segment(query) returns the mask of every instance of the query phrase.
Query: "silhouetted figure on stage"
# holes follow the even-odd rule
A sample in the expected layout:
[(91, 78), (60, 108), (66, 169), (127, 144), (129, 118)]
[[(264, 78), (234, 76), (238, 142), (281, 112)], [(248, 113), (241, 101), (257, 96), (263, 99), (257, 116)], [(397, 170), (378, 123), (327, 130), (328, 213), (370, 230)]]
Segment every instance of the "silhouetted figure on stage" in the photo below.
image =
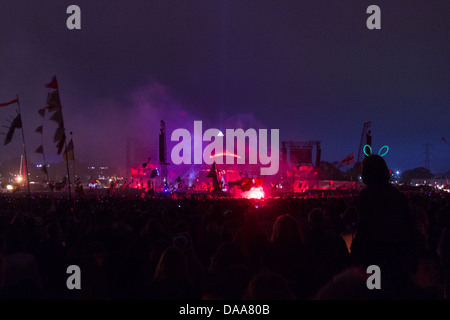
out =
[(388, 168), (383, 158), (377, 155), (371, 155), (363, 160), (362, 179), (367, 187), (360, 192), (360, 205), (356, 232), (351, 247), (351, 255), (356, 263), (364, 267), (371, 265), (379, 265), (387, 282), (390, 278), (400, 279), (396, 273), (405, 254), (418, 246), (415, 224), (409, 209), (407, 197), (388, 182), (390, 177)]

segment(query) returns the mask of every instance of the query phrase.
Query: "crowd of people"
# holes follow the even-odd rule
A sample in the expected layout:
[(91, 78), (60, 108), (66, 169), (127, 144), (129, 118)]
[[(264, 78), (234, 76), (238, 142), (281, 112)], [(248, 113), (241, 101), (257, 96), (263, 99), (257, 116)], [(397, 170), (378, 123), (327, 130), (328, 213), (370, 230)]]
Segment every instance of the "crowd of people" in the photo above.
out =
[[(449, 298), (450, 270), (450, 195), (443, 193), (403, 194), (386, 181), (384, 160), (371, 155), (365, 163), (364, 183), (368, 186), (357, 195), (334, 197), (285, 197), (259, 200), (204, 197), (181, 197), (135, 196), (120, 194), (68, 199), (66, 195), (0, 195), (0, 299), (88, 300), (325, 300), (348, 299), (410, 299), (443, 300)], [(381, 289), (370, 289), (366, 286), (368, 265), (378, 265), (381, 270)], [(69, 290), (67, 286), (67, 268), (72, 265), (80, 266), (81, 274), (81, 289)]]

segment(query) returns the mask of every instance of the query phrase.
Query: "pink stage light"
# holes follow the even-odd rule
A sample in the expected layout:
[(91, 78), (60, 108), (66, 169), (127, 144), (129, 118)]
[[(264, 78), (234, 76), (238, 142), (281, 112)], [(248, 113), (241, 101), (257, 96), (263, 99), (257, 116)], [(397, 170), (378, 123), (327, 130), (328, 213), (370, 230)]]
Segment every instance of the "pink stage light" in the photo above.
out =
[(210, 156), (210, 158), (212, 158), (224, 156), (231, 156), (237, 158), (241, 158), (241, 156), (231, 153), (227, 152), (223, 153), (222, 151), (222, 153), (218, 153)]

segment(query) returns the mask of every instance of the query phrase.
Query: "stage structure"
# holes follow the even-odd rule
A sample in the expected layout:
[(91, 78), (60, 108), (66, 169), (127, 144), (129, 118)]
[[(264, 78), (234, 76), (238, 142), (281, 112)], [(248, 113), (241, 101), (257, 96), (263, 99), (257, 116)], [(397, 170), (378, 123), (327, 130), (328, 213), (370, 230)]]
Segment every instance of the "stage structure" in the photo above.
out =
[(361, 134), (359, 147), (358, 151), (357, 160), (354, 166), (356, 168), (357, 172), (357, 176), (360, 176), (362, 172), (362, 162), (365, 158), (366, 156), (364, 152), (365, 145), (372, 147), (372, 142), (371, 121), (368, 121), (363, 124), (363, 126)]
[[(281, 162), (280, 166), (281, 172), (281, 188), (285, 191), (304, 192), (308, 190), (316, 188), (318, 183), (318, 170), (320, 166), (321, 156), (321, 141), (307, 141), (303, 142), (299, 141), (283, 141), (281, 145)], [(312, 161), (314, 157), (316, 161)]]
[(155, 164), (157, 157), (155, 145), (145, 143), (135, 138), (129, 137), (127, 138), (126, 153), (126, 181), (124, 184), (132, 188), (149, 188), (149, 183), (155, 187), (160, 186), (155, 179), (155, 173), (158, 173), (158, 164)]
[(167, 151), (166, 132), (165, 123), (162, 119), (160, 122), (159, 149), (159, 158), (160, 162), (161, 172), (162, 185), (167, 188), (168, 182), (167, 167), (169, 164), (167, 161)]
[(126, 156), (127, 186), (133, 188), (151, 188), (155, 190), (164, 190), (168, 185), (168, 176), (167, 167), (169, 163), (167, 160), (167, 153), (166, 130), (164, 121), (160, 120), (160, 124), (159, 143), (157, 148), (156, 145), (145, 143), (136, 138), (132, 137), (127, 137)]
[[(305, 142), (291, 141), (282, 141), (282, 157), (286, 164), (292, 164), (296, 166), (305, 165), (312, 165), (316, 168), (320, 167), (321, 150), (320, 141), (309, 141)], [(315, 152), (315, 162), (313, 165), (313, 152)]]
[(361, 135), (360, 143), (358, 151), (358, 155), (356, 164), (359, 165), (365, 157), (364, 150), (364, 146), (367, 145), (372, 146), (372, 136), (370, 128), (371, 124), (371, 121), (370, 121), (363, 123), (363, 127)]

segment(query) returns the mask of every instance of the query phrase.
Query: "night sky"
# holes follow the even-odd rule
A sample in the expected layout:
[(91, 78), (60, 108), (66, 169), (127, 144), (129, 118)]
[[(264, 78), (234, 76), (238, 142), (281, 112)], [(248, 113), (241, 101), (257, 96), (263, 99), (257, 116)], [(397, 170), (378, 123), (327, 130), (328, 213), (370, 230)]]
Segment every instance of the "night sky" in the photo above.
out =
[[(160, 120), (165, 120), (169, 134), (176, 128), (193, 129), (193, 120), (203, 120), (203, 128), (257, 128), (280, 129), (280, 140), (321, 140), (323, 161), (341, 161), (352, 152), (357, 155), (364, 121), (371, 121), (374, 151), (387, 144), (391, 148), (385, 158), (390, 168), (402, 171), (425, 165), (425, 145), (430, 143), (430, 168), (433, 174), (450, 170), (450, 2), (446, 0), (395, 1), (293, 0), (203, 0), (199, 1), (141, 0), (10, 1), (2, 0), (0, 4), (0, 103), (10, 101), (19, 94), (29, 159), (35, 163), (42, 162), (42, 155), (33, 152), (41, 143), (41, 135), (33, 131), (44, 123), (44, 146), (48, 160), (61, 161), (52, 140), (55, 124), (40, 117), (37, 111), (45, 106), (48, 90), (44, 85), (57, 75), (67, 134), (72, 131), (76, 157), (83, 162), (124, 166), (127, 137), (137, 137), (145, 144), (153, 145), (156, 154)], [(7, 146), (0, 145), (0, 161), (20, 155), (22, 148), (21, 134), (16, 131), (13, 141)], [(71, 3), (81, 7), (81, 30), (68, 30), (66, 9)], [(368, 30), (366, 8), (373, 3), (381, 8), (381, 30)], [(6, 125), (15, 111), (16, 105), (0, 109), (0, 126)]]

